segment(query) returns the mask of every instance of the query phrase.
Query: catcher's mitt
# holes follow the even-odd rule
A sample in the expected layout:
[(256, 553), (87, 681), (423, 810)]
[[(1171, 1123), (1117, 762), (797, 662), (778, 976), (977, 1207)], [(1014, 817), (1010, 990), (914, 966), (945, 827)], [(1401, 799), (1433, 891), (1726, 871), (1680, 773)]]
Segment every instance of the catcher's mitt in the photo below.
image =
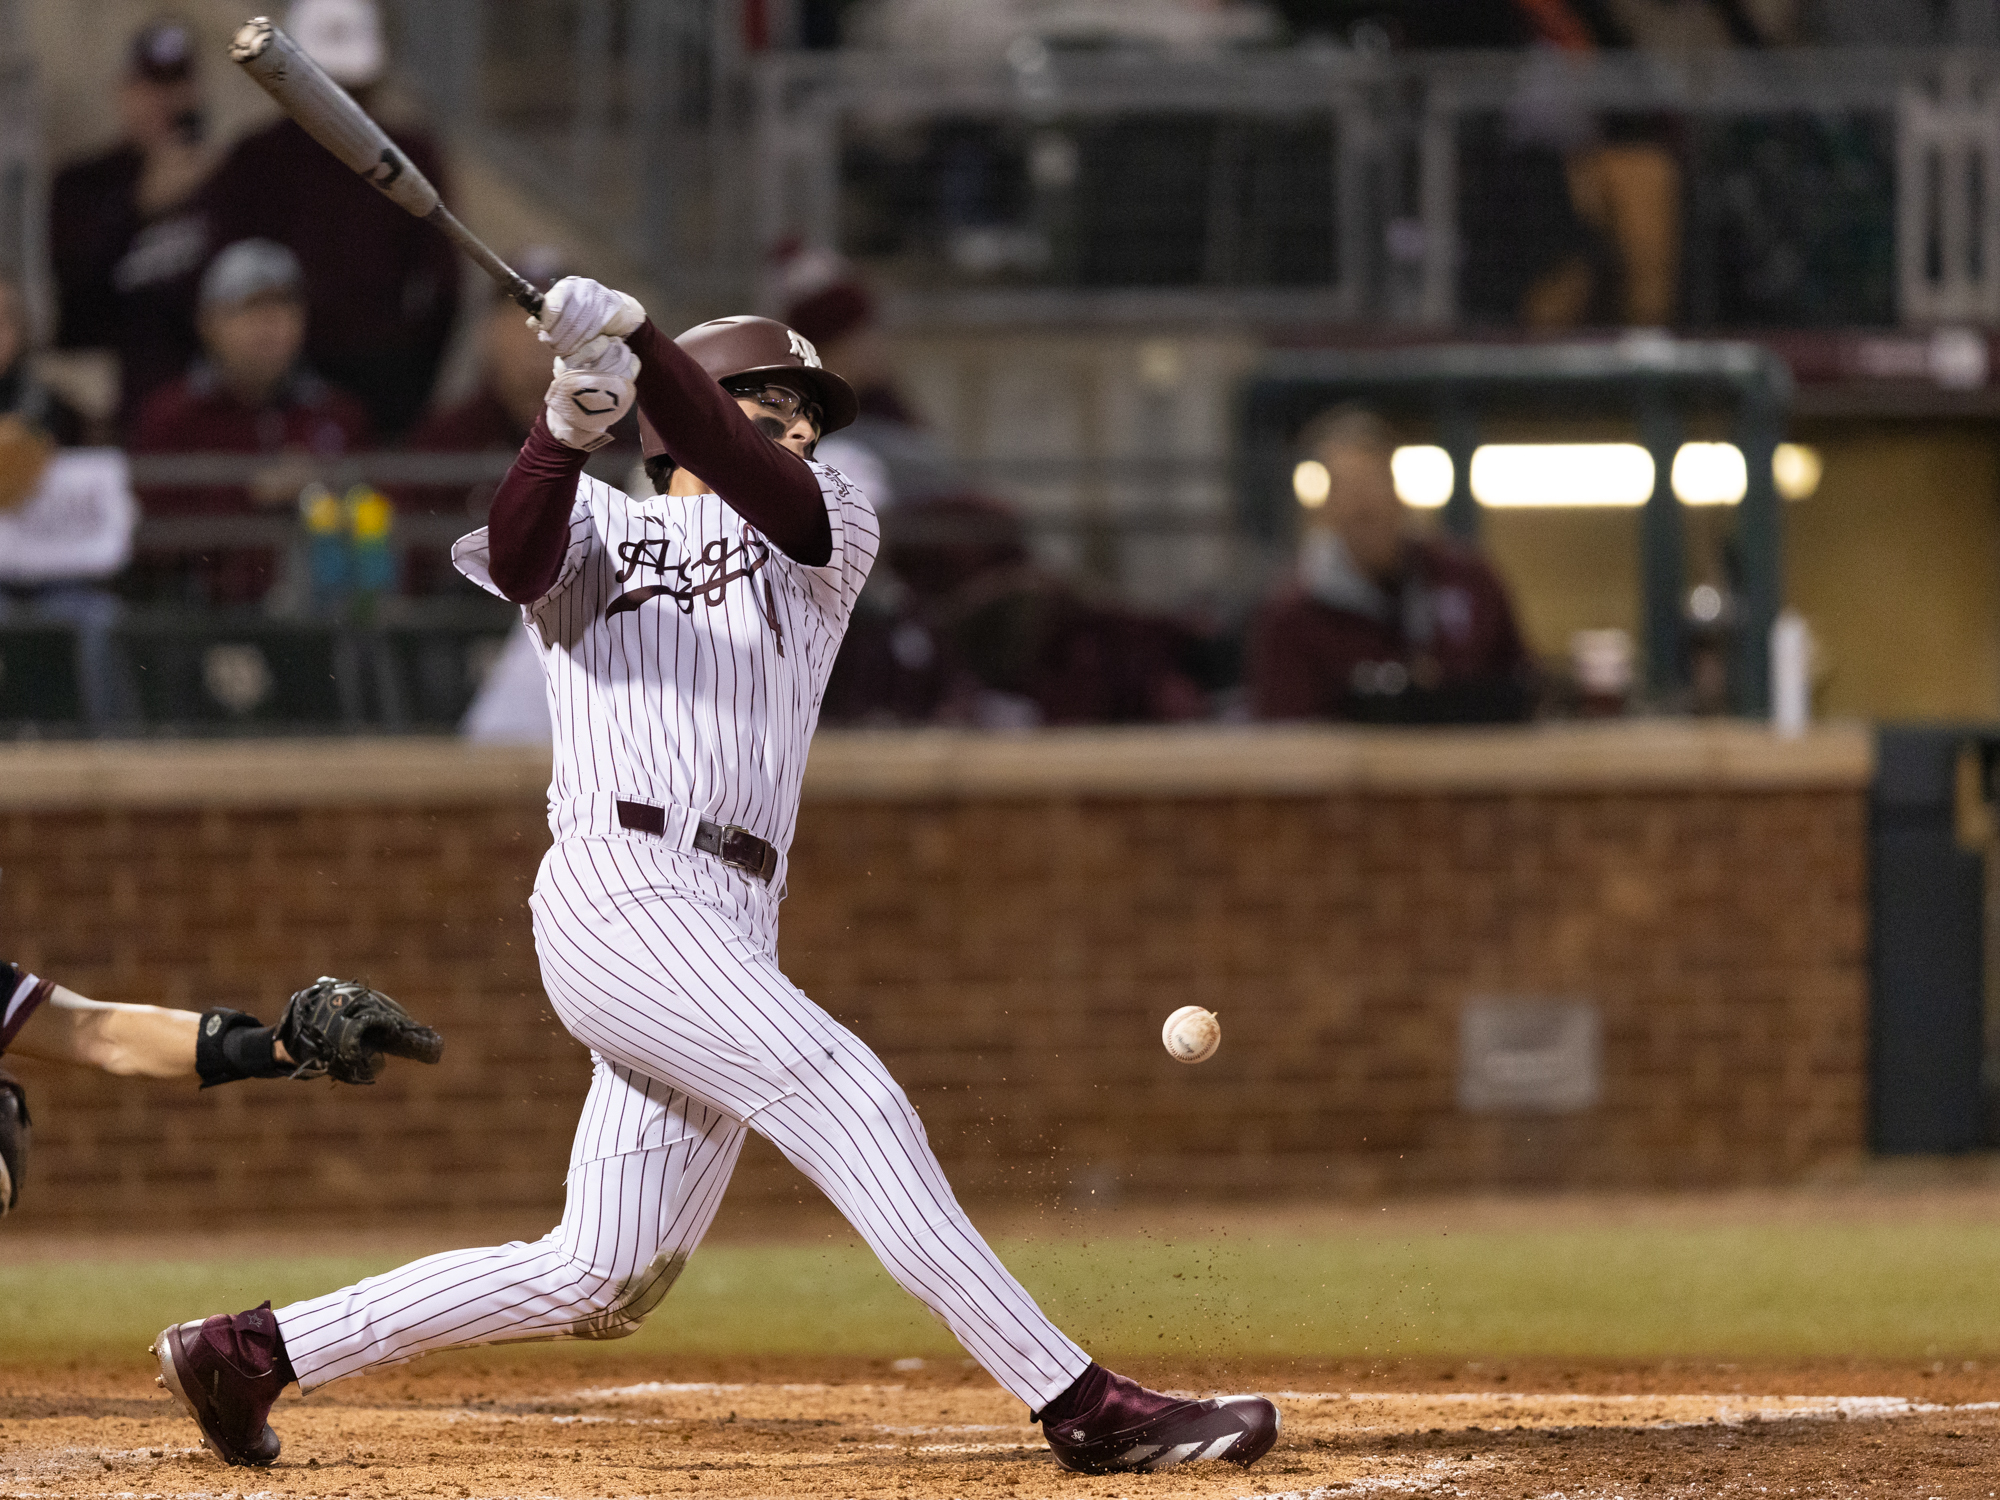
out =
[(415, 1021), (398, 1003), (358, 982), (323, 976), (314, 985), (293, 995), (273, 1030), (294, 1061), (293, 1079), (310, 1079), (327, 1076), (344, 1083), (373, 1084), (388, 1053), (433, 1065), (441, 1059), (444, 1043), (440, 1033)]
[(25, 1169), (30, 1137), (30, 1120), (24, 1093), (16, 1080), (6, 1072), (0, 1072), (0, 1217), (4, 1217), (16, 1204)]

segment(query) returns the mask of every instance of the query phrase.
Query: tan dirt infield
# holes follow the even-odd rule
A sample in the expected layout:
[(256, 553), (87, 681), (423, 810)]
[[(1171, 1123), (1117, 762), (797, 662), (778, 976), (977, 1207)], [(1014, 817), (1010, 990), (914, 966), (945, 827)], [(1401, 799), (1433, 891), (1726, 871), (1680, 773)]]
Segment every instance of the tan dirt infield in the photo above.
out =
[(1523, 1361), (1370, 1363), (1289, 1361), (1264, 1367), (1133, 1370), (1160, 1385), (1262, 1390), (1278, 1398), (1287, 1421), (1277, 1449), (1249, 1471), (1214, 1463), (1153, 1474), (1095, 1478), (1061, 1472), (1018, 1404), (959, 1361), (707, 1361), (570, 1357), (558, 1350), (510, 1350), (447, 1356), (283, 1400), (274, 1415), (286, 1451), (269, 1471), (226, 1469), (200, 1448), (194, 1427), (152, 1383), (148, 1362), (0, 1369), (0, 1497), (269, 1497), (274, 1500), (376, 1500), (380, 1497), (857, 1497), (1031, 1500), (1035, 1497), (1300, 1497), (1406, 1493), (1502, 1497), (1805, 1496), (1988, 1496), (2000, 1489), (2000, 1370), (1959, 1364), (1767, 1366), (1680, 1363), (1607, 1367)]

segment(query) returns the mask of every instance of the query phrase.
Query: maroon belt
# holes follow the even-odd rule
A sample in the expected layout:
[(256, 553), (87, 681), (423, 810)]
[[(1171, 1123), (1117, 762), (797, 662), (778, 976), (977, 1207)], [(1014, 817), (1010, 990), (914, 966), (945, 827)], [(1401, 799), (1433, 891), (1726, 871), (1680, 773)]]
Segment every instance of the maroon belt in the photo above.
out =
[[(720, 825), (702, 818), (692, 842), (694, 848), (748, 873), (768, 884), (778, 870), (778, 853), (773, 845), (737, 825)], [(618, 822), (623, 828), (656, 836), (664, 836), (666, 820), (665, 809), (648, 804), (618, 800), (616, 806)]]

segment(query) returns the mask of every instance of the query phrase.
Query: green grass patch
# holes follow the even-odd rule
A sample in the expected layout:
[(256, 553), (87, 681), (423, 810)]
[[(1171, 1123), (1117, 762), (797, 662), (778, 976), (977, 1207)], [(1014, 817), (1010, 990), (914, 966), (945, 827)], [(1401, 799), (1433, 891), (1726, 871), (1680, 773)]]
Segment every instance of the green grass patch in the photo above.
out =
[[(1596, 1358), (1990, 1357), (2000, 1354), (2000, 1225), (1921, 1220), (1904, 1223), (1670, 1227), (1634, 1225), (1443, 1232), (1436, 1229), (1335, 1234), (1318, 1237), (1099, 1238), (1001, 1243), (1001, 1255), (1061, 1325), (1105, 1356), (1199, 1351), (1212, 1356), (1459, 1356), (1485, 1354)], [(704, 1249), (639, 1335), (599, 1347), (621, 1353), (927, 1355), (953, 1352), (950, 1336), (857, 1245), (720, 1245)], [(63, 1262), (0, 1265), (0, 1359), (137, 1354), (167, 1321), (320, 1293), (395, 1264), (380, 1255), (210, 1262)]]

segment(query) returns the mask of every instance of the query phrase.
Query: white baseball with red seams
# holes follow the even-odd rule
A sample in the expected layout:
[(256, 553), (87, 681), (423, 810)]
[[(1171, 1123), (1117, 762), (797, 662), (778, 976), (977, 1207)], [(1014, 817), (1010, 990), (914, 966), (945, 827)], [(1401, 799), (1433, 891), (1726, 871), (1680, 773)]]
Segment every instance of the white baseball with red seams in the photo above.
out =
[[(545, 987), (566, 1029), (592, 1049), (595, 1072), (571, 1156), (564, 1218), (543, 1240), (437, 1255), (275, 1314), (302, 1389), (439, 1349), (526, 1338), (604, 1338), (629, 1333), (664, 1296), (711, 1222), (748, 1129), (760, 1131), (833, 1200), (903, 1286), (931, 1309), (1002, 1386), (1036, 1410), (1070, 1387), (1090, 1364), (993, 1255), (957, 1203), (905, 1096), (872, 1051), (786, 980), (775, 959), (777, 916), (809, 744), (838, 645), (879, 545), (874, 509), (839, 473), (814, 464), (833, 534), (830, 561), (814, 568), (785, 556), (714, 495), (634, 499), (586, 477), (571, 513), (567, 553), (553, 589), (522, 611), (544, 658), (556, 749), (549, 812), (554, 839), (530, 901)], [(744, 827), (781, 851), (770, 884), (691, 848), (700, 820)], [(492, 591), (482, 530), (453, 549), (459, 570)], [(664, 810), (659, 836), (620, 827), (620, 799)]]
[(1175, 1010), (1164, 1023), (1162, 1034), (1163, 1045), (1171, 1056), (1183, 1063), (1198, 1064), (1213, 1056), (1220, 1044), (1220, 1021), (1213, 1012), (1197, 1005), (1188, 1005)]

